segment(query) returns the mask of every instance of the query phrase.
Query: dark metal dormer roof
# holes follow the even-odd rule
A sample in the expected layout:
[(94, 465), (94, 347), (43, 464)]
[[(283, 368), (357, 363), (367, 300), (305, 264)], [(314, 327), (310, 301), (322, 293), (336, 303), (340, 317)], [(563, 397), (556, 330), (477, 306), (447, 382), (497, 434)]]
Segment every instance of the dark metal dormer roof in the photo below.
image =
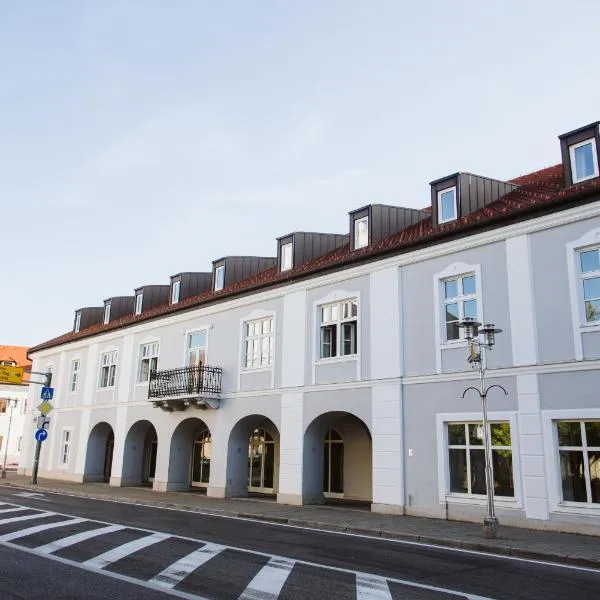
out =
[(216, 271), (219, 267), (224, 266), (224, 282), (223, 289), (233, 284), (241, 281), (253, 275), (263, 272), (277, 264), (277, 257), (238, 256), (227, 256), (213, 261), (213, 275), (212, 288), (214, 290)]
[(282, 247), (288, 244), (292, 244), (292, 253), (290, 269), (297, 268), (317, 257), (322, 256), (339, 247), (346, 245), (350, 237), (346, 234), (338, 234), (314, 232), (293, 232), (277, 238), (277, 262), (280, 270), (283, 270), (282, 259)]
[[(561, 147), (561, 153), (563, 168), (565, 186), (569, 186), (579, 182), (598, 177), (599, 173), (598, 168), (600, 164), (600, 120), (566, 133), (559, 136)], [(575, 180), (572, 163), (571, 148), (588, 140), (594, 140), (594, 144), (595, 174), (584, 179)]]
[(90, 327), (101, 324), (103, 320), (104, 311), (104, 307), (83, 307), (75, 311), (73, 330), (76, 331), (77, 315), (80, 314), (79, 328), (79, 332)]
[(170, 285), (145, 285), (147, 286), (142, 286), (135, 289), (135, 296), (136, 300), (134, 305), (134, 309), (137, 308), (137, 299), (138, 295), (142, 294), (142, 301), (141, 312), (154, 308), (158, 306), (169, 304), (169, 297)]
[(370, 204), (349, 212), (350, 249), (355, 251), (356, 247), (356, 230), (355, 223), (368, 216), (368, 240), (366, 245), (370, 245), (376, 243), (387, 236), (395, 234), (425, 218), (427, 215), (423, 210), (388, 205), (380, 204)]
[(211, 272), (183, 272), (170, 276), (170, 286), (171, 290), (175, 282), (179, 282), (179, 297), (177, 302), (180, 302), (188, 298), (198, 295), (211, 289), (213, 273)]
[(453, 187), (456, 187), (456, 213), (454, 221), (466, 215), (476, 211), (508, 194), (518, 188), (516, 184), (474, 174), (467, 172), (458, 172), (430, 182), (431, 190), (431, 212), (434, 224), (439, 224), (441, 221), (438, 214), (438, 194)]
[(112, 322), (126, 316), (133, 314), (135, 306), (135, 296), (121, 296), (117, 297), (112, 297), (104, 300), (104, 310), (110, 303), (110, 314), (108, 322)]

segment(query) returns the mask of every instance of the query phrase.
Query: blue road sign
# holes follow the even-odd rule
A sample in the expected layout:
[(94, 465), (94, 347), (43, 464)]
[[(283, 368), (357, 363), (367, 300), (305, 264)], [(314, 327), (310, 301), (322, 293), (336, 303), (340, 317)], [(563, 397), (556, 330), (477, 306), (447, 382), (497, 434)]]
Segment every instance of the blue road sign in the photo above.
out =
[(41, 429), (37, 429), (35, 433), (35, 437), (36, 441), (42, 442), (46, 440), (48, 436), (48, 431), (45, 429), (39, 428)]
[(54, 389), (53, 387), (42, 387), (41, 392), (41, 399), (44, 400), (50, 401), (53, 397)]

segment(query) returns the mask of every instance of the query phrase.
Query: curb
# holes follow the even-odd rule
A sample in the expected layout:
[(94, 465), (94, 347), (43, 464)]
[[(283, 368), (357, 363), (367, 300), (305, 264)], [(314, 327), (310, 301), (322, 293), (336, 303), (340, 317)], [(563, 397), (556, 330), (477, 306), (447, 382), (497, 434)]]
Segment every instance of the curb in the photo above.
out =
[(103, 501), (112, 501), (155, 508), (178, 509), (213, 516), (233, 517), (274, 524), (281, 524), (318, 530), (361, 535), (376, 538), (426, 544), (443, 548), (459, 549), (545, 562), (596, 569), (600, 569), (600, 560), (581, 556), (531, 550), (522, 547), (500, 546), (484, 542), (476, 542), (420, 534), (395, 532), (365, 527), (344, 526), (332, 523), (248, 512), (208, 508), (185, 504), (170, 502), (134, 500), (121, 496), (112, 496), (96, 495), (85, 492), (69, 491), (60, 488), (40, 487), (27, 483), (1, 482), (0, 486), (33, 490), (50, 493), (80, 497)]

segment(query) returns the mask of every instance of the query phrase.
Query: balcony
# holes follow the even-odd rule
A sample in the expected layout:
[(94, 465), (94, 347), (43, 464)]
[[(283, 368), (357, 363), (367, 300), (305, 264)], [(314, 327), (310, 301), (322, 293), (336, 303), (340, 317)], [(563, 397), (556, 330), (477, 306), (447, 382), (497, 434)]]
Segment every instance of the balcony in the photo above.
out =
[(148, 398), (155, 406), (167, 411), (184, 410), (190, 406), (202, 409), (211, 408), (218, 408), (221, 390), (222, 368), (204, 365), (157, 371), (151, 371), (150, 376)]

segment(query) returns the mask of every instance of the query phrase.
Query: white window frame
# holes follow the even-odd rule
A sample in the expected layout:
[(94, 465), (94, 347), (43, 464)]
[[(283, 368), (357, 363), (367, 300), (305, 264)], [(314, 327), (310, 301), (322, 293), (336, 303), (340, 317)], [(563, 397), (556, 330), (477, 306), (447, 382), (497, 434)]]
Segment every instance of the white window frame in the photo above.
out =
[(172, 283), (171, 294), (171, 304), (176, 304), (179, 302), (180, 290), (181, 282), (182, 281), (178, 280)]
[[(81, 361), (78, 357), (72, 359), (70, 364), (68, 384), (68, 394), (76, 393), (79, 388), (79, 377), (81, 370)], [(75, 365), (78, 367), (75, 370)]]
[(543, 435), (545, 446), (544, 458), (545, 462), (545, 469), (548, 479), (549, 502), (550, 512), (600, 516), (600, 504), (573, 502), (562, 502), (562, 490), (559, 455), (558, 438), (555, 421), (587, 421), (600, 420), (600, 409), (592, 408), (589, 409), (578, 409), (550, 410), (541, 412), (542, 419)]
[[(65, 427), (61, 429), (59, 453), (58, 467), (62, 469), (68, 469), (71, 455), (71, 449), (73, 438), (73, 427)], [(66, 460), (64, 460), (65, 454), (66, 454)], [(65, 443), (66, 445), (66, 452), (65, 451)], [(68, 440), (66, 438), (68, 433)]]
[(111, 303), (109, 303), (104, 307), (104, 311), (103, 324), (108, 324), (110, 320), (111, 307)]
[[(355, 356), (358, 354), (357, 336), (358, 330), (358, 301), (354, 298), (349, 298), (344, 300), (323, 304), (319, 306), (319, 352), (318, 356), (320, 361), (324, 361)], [(335, 326), (336, 337), (335, 341), (336, 351), (335, 355), (325, 356), (321, 356), (323, 344), (322, 338), (324, 329), (331, 326)], [(350, 331), (354, 331), (352, 342), (356, 349), (356, 352), (345, 354), (343, 351), (345, 341), (343, 332), (344, 325), (350, 323), (354, 323), (355, 327)], [(322, 314), (324, 310), (336, 308), (337, 314), (336, 318), (324, 321)], [(343, 312), (346, 305), (351, 305), (356, 302), (356, 315), (344, 316)]]
[[(450, 476), (448, 452), (448, 432), (447, 425), (454, 423), (469, 423), (482, 422), (482, 412), (471, 412), (469, 413), (436, 413), (437, 450), (438, 484), (438, 495), (439, 503), (445, 505), (446, 503), (485, 506), (487, 502), (486, 495), (474, 495), (450, 492)], [(488, 415), (488, 423), (508, 422), (510, 426), (513, 473), (514, 497), (495, 496), (495, 505), (514, 508), (523, 508), (523, 503), (521, 479), (518, 420), (517, 412), (510, 411), (490, 411)]]
[[(219, 291), (224, 289), (225, 265), (221, 265), (215, 268), (215, 274), (214, 291)], [(220, 283), (219, 280), (222, 273), (222, 280)]]
[[(98, 389), (101, 390), (110, 390), (115, 388), (116, 382), (116, 373), (118, 362), (118, 349), (107, 349), (100, 354), (99, 364)], [(103, 380), (103, 369), (108, 368), (107, 384), (109, 385), (103, 386), (101, 385)], [(112, 370), (112, 380), (111, 377), (111, 367), (115, 367)], [(106, 356), (106, 362), (104, 361)]]
[(143, 299), (143, 293), (139, 293), (136, 295), (135, 304), (135, 315), (138, 315), (142, 313)]
[(81, 321), (81, 312), (77, 312), (76, 314), (75, 321), (74, 332), (76, 333), (80, 331)]
[[(256, 319), (251, 319), (244, 322), (243, 333), (243, 356), (242, 369), (245, 371), (268, 370), (272, 368), (275, 348), (275, 323), (274, 314)], [(249, 354), (248, 349), (250, 341), (253, 346), (258, 345), (258, 352), (252, 352), (252, 356), (258, 356), (258, 364), (248, 364)], [(263, 344), (266, 338), (269, 340), (267, 357), (267, 363), (263, 364), (264, 353), (263, 352)], [(270, 331), (266, 333), (262, 332), (264, 322), (270, 322)], [(260, 333), (249, 334), (249, 328), (251, 327), (255, 330), (258, 325), (260, 329)]]
[[(599, 173), (598, 161), (597, 154), (596, 141), (593, 137), (583, 141), (573, 144), (569, 146), (569, 152), (572, 181), (573, 184), (585, 181), (598, 177)], [(581, 177), (576, 177), (576, 171), (575, 150), (591, 143), (592, 149), (592, 154), (594, 171), (592, 175)]]
[(293, 265), (293, 242), (289, 242), (281, 245), (281, 272), (286, 271), (292, 269)]
[[(369, 219), (368, 215), (363, 217), (359, 218), (354, 221), (354, 249), (356, 250), (368, 246), (370, 237), (369, 232)], [(366, 239), (361, 243), (359, 242), (360, 232), (359, 225), (366, 222)]]
[(467, 345), (467, 341), (463, 339), (446, 341), (445, 301), (444, 281), (458, 277), (470, 275), (474, 275), (476, 280), (477, 319), (479, 323), (484, 323), (483, 303), (483, 286), (481, 268), (481, 264), (469, 264), (458, 262), (449, 265), (443, 270), (433, 275), (434, 305), (436, 357), (436, 373), (442, 373), (442, 352), (447, 349), (454, 348)]
[[(160, 352), (160, 340), (155, 338), (151, 339), (147, 339), (140, 343), (138, 351), (138, 356), (136, 380), (136, 385), (145, 386), (149, 385), (150, 376), (153, 360), (155, 363), (157, 369)], [(144, 362), (148, 362), (148, 379), (142, 379), (143, 367)], [(147, 348), (148, 353), (145, 353)]]
[[(437, 192), (437, 209), (438, 223), (444, 223), (453, 221), (457, 220), (458, 216), (457, 203), (458, 205), (457, 190), (457, 186), (450, 186)], [(452, 190), (454, 197), (454, 216), (450, 218), (444, 219), (442, 217), (442, 195), (451, 192)]]
[[(355, 378), (358, 382), (362, 376), (362, 313), (361, 294), (360, 290), (348, 290), (340, 289), (335, 290), (323, 297), (318, 299), (313, 302), (313, 335), (312, 346), (313, 350), (312, 371), (312, 384), (316, 384), (316, 372), (318, 367), (339, 362), (355, 362)], [(356, 354), (320, 359), (320, 350), (321, 307), (326, 305), (351, 300), (357, 301), (357, 318), (356, 346), (357, 350)]]
[[(276, 358), (277, 346), (276, 340), (277, 324), (277, 320), (275, 311), (257, 309), (245, 315), (240, 319), (239, 328), (239, 346), (238, 353), (240, 366), (238, 370), (237, 385), (237, 391), (242, 391), (242, 379), (246, 376), (250, 376), (255, 373), (270, 373), (270, 379), (269, 384), (270, 388), (275, 388), (275, 369), (274, 367)], [(273, 348), (270, 365), (265, 367), (246, 368), (246, 325), (248, 322), (268, 319), (272, 319), (273, 324), (272, 328), (273, 344)]]
[(585, 305), (583, 297), (583, 288), (579, 258), (580, 253), (600, 246), (600, 227), (587, 231), (582, 237), (566, 244), (570, 302), (574, 347), (576, 360), (583, 360), (583, 333), (600, 330), (600, 323), (596, 322), (588, 323), (585, 313)]
[[(442, 288), (441, 292), (443, 304), (443, 315), (442, 319), (444, 323), (443, 337), (445, 343), (449, 344), (459, 342), (464, 339), (464, 331), (459, 329), (459, 338), (448, 339), (448, 335), (447, 326), (448, 322), (446, 319), (446, 307), (451, 304), (458, 304), (458, 320), (459, 324), (465, 318), (464, 311), (464, 302), (474, 300), (477, 304), (478, 300), (477, 282), (475, 273), (463, 273), (463, 274), (443, 279), (440, 282)], [(463, 279), (471, 277), (475, 279), (475, 292), (471, 294), (465, 294), (463, 286)], [(457, 281), (457, 295), (446, 299), (446, 283), (453, 281)]]

